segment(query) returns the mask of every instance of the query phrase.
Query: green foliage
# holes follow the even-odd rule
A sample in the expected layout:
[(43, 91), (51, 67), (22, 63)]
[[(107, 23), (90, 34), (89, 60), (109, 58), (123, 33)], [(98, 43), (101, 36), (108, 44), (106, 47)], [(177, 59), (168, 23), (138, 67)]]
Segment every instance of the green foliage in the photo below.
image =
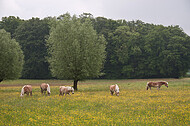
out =
[[(170, 26), (166, 27), (161, 25), (156, 25), (143, 22), (139, 20), (134, 21), (118, 20), (114, 20), (103, 17), (98, 17), (94, 18), (92, 14), (88, 13), (83, 13), (78, 18), (75, 16), (71, 17), (68, 13), (56, 17), (48, 17), (42, 20), (35, 18), (24, 21), (17, 17), (12, 16), (8, 17), (3, 17), (0, 23), (0, 29), (4, 29), (8, 32), (10, 32), (12, 37), (16, 39), (20, 44), (25, 56), (25, 62), (22, 77), (25, 78), (50, 78), (49, 64), (45, 58), (48, 54), (45, 41), (48, 37), (49, 33), (49, 24), (52, 28), (51, 30), (52, 38), (52, 43), (48, 42), (50, 47), (53, 43), (57, 43), (53, 50), (49, 50), (49, 54), (53, 57), (55, 52), (55, 54), (59, 60), (68, 59), (58, 65), (52, 58), (51, 63), (58, 68), (52, 69), (52, 73), (57, 73), (55, 75), (59, 78), (74, 78), (78, 81), (78, 78), (95, 77), (100, 74), (100, 69), (101, 67), (102, 78), (147, 78), (170, 77), (178, 78), (184, 76), (190, 67), (190, 43), (190, 37), (184, 33), (182, 29), (178, 26)], [(105, 55), (106, 50), (106, 58), (103, 58), (100, 62), (105, 61), (104, 65), (96, 63), (95, 59), (99, 62), (98, 56), (102, 54)], [(99, 48), (101, 41), (106, 41), (108, 45), (100, 47)], [(91, 64), (91, 61), (96, 66), (84, 65), (84, 60), (86, 64)], [(84, 51), (88, 48), (93, 51)], [(63, 72), (68, 73), (62, 77)], [(101, 48), (106, 48), (102, 53)], [(85, 59), (90, 55), (91, 59)], [(66, 68), (61, 66), (68, 64)], [(86, 72), (86, 71), (95, 71), (93, 72)], [(93, 42), (90, 45), (89, 41)], [(95, 66), (99, 67), (97, 70)]]
[(22, 78), (40, 79), (45, 78), (50, 78), (51, 76), (50, 77), (49, 65), (45, 58), (47, 55), (46, 40), (45, 42), (46, 37), (49, 33), (49, 30), (48, 19), (41, 20), (38, 18), (33, 18), (24, 22), (17, 28), (15, 33), (14, 35), (16, 39), (20, 44), (24, 53), (25, 57), (25, 62), (23, 70)]
[(189, 47), (190, 43), (189, 38), (186, 34), (184, 34), (180, 28), (176, 26), (174, 27), (172, 26), (168, 27), (160, 26), (156, 26), (155, 28), (151, 30), (149, 34), (146, 37), (145, 44), (149, 63), (148, 68), (152, 74), (153, 77), (173, 77), (178, 78), (185, 75), (187, 73), (189, 66), (190, 57), (189, 56)]
[(96, 32), (93, 28), (91, 23), (89, 19), (85, 19), (84, 23), (81, 23), (81, 20), (75, 16), (71, 17), (69, 14), (65, 14), (56, 21), (56, 25), (52, 25), (55, 27), (52, 27), (49, 39), (48, 40), (49, 53), (50, 53), (49, 61), (52, 73), (52, 75), (61, 79), (72, 79), (75, 81), (82, 80), (87, 78), (98, 77), (100, 74), (100, 70), (102, 69), (105, 58), (105, 47), (106, 43), (104, 37), (102, 36), (98, 36)]
[(190, 37), (185, 34), (182, 29), (177, 26), (173, 26), (165, 27), (161, 25), (156, 25), (146, 24), (141, 21), (137, 20), (136, 22), (134, 21), (129, 22), (121, 21), (117, 21), (122, 25), (116, 28), (112, 33), (111, 30), (107, 38), (108, 43), (106, 51), (107, 51), (107, 55), (105, 67), (104, 71), (106, 78), (148, 78), (169, 77), (173, 77), (178, 78), (185, 75), (189, 68), (190, 62), (189, 64), (190, 59), (189, 55), (190, 43), (189, 39)]
[[(117, 78), (119, 75), (118, 70), (120, 69), (120, 65), (116, 64), (118, 65), (111, 63), (113, 62), (118, 62), (116, 57), (115, 56), (115, 52), (114, 47), (116, 46), (112, 43), (114, 43), (110, 37), (117, 27), (122, 25), (122, 23), (120, 22), (118, 23), (117, 21), (110, 19), (109, 19), (102, 17), (97, 17), (93, 23), (94, 28), (97, 32), (99, 34), (103, 34), (107, 42), (106, 49), (106, 60), (104, 66), (103, 73), (104, 71), (104, 76), (101, 77), (104, 78)], [(112, 59), (114, 59), (115, 60), (113, 61)], [(113, 58), (114, 57), (115, 57), (115, 59)]]
[(5, 29), (6, 31), (11, 33), (11, 37), (13, 37), (13, 35), (15, 32), (15, 31), (19, 25), (24, 21), (22, 20), (18, 17), (10, 16), (8, 17), (2, 17), (2, 21), (0, 21), (0, 29)]
[(18, 42), (16, 42), (13, 38), (12, 40), (10, 34), (5, 31), (6, 30), (1, 29), (0, 32), (0, 81), (6, 79), (16, 79), (20, 77), (24, 61), (23, 60), (24, 58), (23, 53), (20, 46)]

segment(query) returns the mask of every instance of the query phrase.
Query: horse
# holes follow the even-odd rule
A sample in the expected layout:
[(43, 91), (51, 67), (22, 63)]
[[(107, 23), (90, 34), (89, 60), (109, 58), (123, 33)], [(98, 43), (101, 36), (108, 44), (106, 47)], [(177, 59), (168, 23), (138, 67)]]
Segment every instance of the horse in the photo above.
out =
[(23, 96), (25, 94), (29, 95), (29, 92), (31, 97), (32, 95), (32, 86), (30, 85), (24, 85), (21, 90), (21, 95), (19, 96)]
[(59, 96), (62, 95), (62, 97), (65, 93), (65, 97), (68, 93), (69, 94), (69, 96), (71, 91), (73, 95), (74, 93), (74, 88), (69, 86), (60, 86), (60, 92)]
[(115, 85), (111, 85), (110, 88), (110, 92), (112, 96), (115, 91), (116, 96), (119, 96), (119, 87), (116, 83)]
[(147, 90), (150, 89), (151, 91), (151, 87), (157, 87), (157, 90), (160, 90), (160, 88), (163, 84), (164, 85), (168, 88), (168, 82), (164, 81), (160, 81), (158, 82), (147, 82)]
[(44, 91), (44, 95), (46, 92), (47, 90), (47, 95), (50, 96), (50, 92), (51, 94), (50, 89), (50, 88), (49, 84), (43, 83), (40, 85), (42, 95)]

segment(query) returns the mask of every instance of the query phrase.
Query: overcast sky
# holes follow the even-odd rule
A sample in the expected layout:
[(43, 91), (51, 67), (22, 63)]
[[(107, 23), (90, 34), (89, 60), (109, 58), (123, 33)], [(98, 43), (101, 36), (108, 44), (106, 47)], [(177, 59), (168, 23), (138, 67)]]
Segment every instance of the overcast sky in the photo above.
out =
[(37, 17), (42, 18), (49, 16), (58, 16), (67, 12), (68, 12), (72, 15), (74, 14), (79, 15), (83, 13), (83, 12), (87, 13), (91, 13), (94, 17), (103, 16), (103, 17), (117, 20), (118, 19), (124, 19), (128, 21), (135, 20), (141, 20), (146, 23), (161, 24), (166, 26), (171, 25), (179, 25), (184, 31), (186, 33), (190, 36), (190, 0), (0, 0), (0, 18), (7, 16), (17, 16), (23, 19), (29, 19), (33, 17)]

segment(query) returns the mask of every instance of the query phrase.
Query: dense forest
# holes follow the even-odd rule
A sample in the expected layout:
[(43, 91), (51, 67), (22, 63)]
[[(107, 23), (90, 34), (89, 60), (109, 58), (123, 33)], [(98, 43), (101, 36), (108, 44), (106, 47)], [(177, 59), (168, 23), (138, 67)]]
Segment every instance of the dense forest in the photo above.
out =
[[(185, 76), (190, 67), (190, 38), (183, 30), (180, 26), (167, 26), (151, 24), (139, 20), (133, 21), (108, 19), (104, 17), (95, 17), (88, 13), (83, 13), (78, 17), (82, 23), (86, 18), (90, 19), (95, 31), (100, 35), (104, 36), (107, 42), (106, 49), (106, 57), (103, 69), (102, 70), (102, 75), (100, 78), (112, 79), (129, 78), (177, 78)], [(47, 79), (52, 77), (47, 60), (48, 52), (46, 44), (50, 31), (50, 27), (53, 25), (52, 20), (60, 20), (65, 17), (61, 15), (58, 17), (47, 17), (43, 19), (35, 18), (27, 20), (23, 20), (18, 17), (11, 16), (7, 17), (3, 17), (0, 23), (0, 29), (4, 29), (11, 34), (11, 38), (16, 40), (20, 45), (24, 55), (24, 63), (22, 75), (22, 78), (35, 79)]]

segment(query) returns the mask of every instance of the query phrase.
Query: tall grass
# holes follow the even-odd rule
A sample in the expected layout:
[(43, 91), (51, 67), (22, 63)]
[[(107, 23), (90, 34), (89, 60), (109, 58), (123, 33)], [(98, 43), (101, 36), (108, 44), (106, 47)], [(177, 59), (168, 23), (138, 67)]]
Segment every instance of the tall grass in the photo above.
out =
[[(39, 86), (33, 86), (33, 97), (28, 96), (20, 97), (21, 86), (13, 87), (0, 87), (0, 125), (70, 125), (132, 125), (190, 125), (190, 79), (166, 79), (169, 83), (169, 89), (163, 86), (160, 91), (153, 89), (150, 91), (145, 89), (147, 80), (90, 80), (79, 83), (78, 87), (79, 91), (75, 92), (75, 94), (70, 96), (59, 96), (59, 86), (56, 85), (61, 82), (56, 82), (54, 87), (50, 83), (52, 95), (51, 96), (41, 95)], [(111, 96), (109, 90), (109, 85), (116, 83), (120, 86), (120, 96)], [(63, 82), (63, 85), (69, 83), (67, 82)]]

